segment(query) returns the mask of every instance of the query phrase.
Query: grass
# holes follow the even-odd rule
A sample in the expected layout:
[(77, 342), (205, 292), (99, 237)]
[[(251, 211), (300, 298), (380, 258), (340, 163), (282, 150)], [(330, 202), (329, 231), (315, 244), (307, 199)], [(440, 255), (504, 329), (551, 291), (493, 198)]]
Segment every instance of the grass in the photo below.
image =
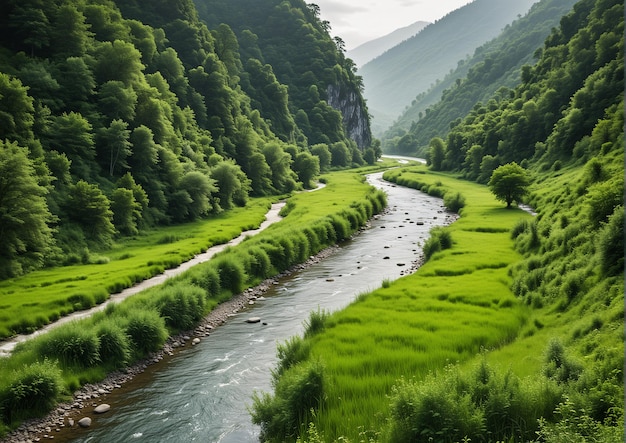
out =
[(110, 294), (115, 293), (178, 265), (212, 246), (225, 243), (246, 230), (259, 227), (270, 204), (270, 199), (253, 199), (245, 208), (234, 208), (215, 217), (186, 224), (155, 229), (130, 239), (119, 241), (111, 250), (100, 252), (109, 259), (106, 263), (78, 265), (46, 269), (30, 273), (22, 277), (0, 281), (0, 339), (9, 337), (17, 333), (28, 333), (75, 311), (89, 308), (106, 300)]
[(436, 186), (436, 192), (451, 190), (461, 193), (466, 201), (461, 218), (447, 229), (453, 241), (452, 247), (435, 253), (415, 274), (400, 279), (361, 297), (347, 308), (331, 315), (325, 324), (324, 332), (311, 337), (310, 360), (320, 359), (324, 364), (327, 384), (326, 399), (314, 419), (318, 431), (331, 441), (342, 436), (352, 441), (358, 441), (364, 433), (375, 434), (385, 426), (389, 410), (388, 394), (401, 377), (423, 378), (430, 372), (452, 363), (468, 361), (484, 350), (498, 349), (516, 339), (528, 320), (529, 309), (518, 301), (510, 290), (511, 279), (508, 273), (509, 266), (522, 258), (514, 249), (509, 230), (521, 219), (529, 219), (530, 215), (518, 209), (507, 210), (482, 186), (445, 175), (423, 174), (425, 167), (397, 169), (386, 173), (386, 177), (392, 176), (406, 184), (424, 183)]

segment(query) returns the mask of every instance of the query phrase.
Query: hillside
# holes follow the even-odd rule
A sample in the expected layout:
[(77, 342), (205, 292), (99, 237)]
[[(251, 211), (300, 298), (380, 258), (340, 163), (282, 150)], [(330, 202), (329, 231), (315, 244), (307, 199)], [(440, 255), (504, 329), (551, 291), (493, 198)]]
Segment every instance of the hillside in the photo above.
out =
[(458, 62), (473, 54), (476, 48), (497, 36), (503, 28), (521, 15), (525, 14), (536, 0), (508, 1), (494, 0), (477, 0), (448, 14), (438, 21), (424, 28), (420, 33), (386, 52), (359, 69), (365, 85), (365, 95), (373, 120), (374, 133), (378, 135), (388, 128), (417, 95), (428, 90), (437, 80), (442, 78), (457, 66)]
[[(139, 235), (144, 229), (208, 218), (234, 207), (245, 206), (249, 197), (285, 194), (309, 185), (320, 170), (357, 164), (374, 161), (368, 116), (360, 90), (360, 79), (346, 65), (344, 54), (325, 30), (318, 17), (301, 2), (285, 14), (279, 9), (266, 9), (262, 16), (282, 26), (310, 29), (309, 51), (319, 54), (314, 75), (298, 75), (309, 68), (301, 54), (281, 52), (280, 60), (261, 53), (249, 31), (238, 39), (232, 29), (223, 23), (208, 29), (191, 0), (140, 2), (134, 0), (102, 1), (56, 0), (48, 2), (8, 0), (0, 5), (0, 253), (0, 278), (9, 278), (46, 266), (90, 263), (99, 252), (111, 247), (117, 239)], [(300, 89), (291, 87), (288, 78), (279, 80), (273, 71), (281, 72), (291, 66), (300, 82)], [(274, 46), (288, 45), (292, 35), (275, 34)], [(276, 59), (284, 69), (274, 69), (269, 63)]]
[[(341, 40), (330, 38), (328, 25), (321, 21), (319, 7), (300, 0), (258, 0), (253, 5), (247, 0), (195, 0), (201, 18), (212, 28), (224, 23), (230, 26), (240, 41), (241, 60), (249, 76), (250, 86), (258, 90), (252, 83), (258, 76), (256, 70), (249, 71), (249, 65), (270, 65), (278, 81), (289, 89), (288, 106), (298, 125), (306, 136), (309, 144), (339, 142), (341, 138), (332, 135), (343, 130), (362, 150), (370, 146), (372, 141), (367, 108), (362, 96), (362, 82), (360, 77), (356, 76), (353, 62), (345, 56), (345, 49)], [(242, 77), (243, 88), (250, 91), (250, 87), (245, 86), (247, 78)], [(340, 110), (340, 115), (333, 115), (332, 110)]]
[(386, 35), (364, 43), (351, 50), (347, 51), (347, 56), (353, 60), (358, 67), (362, 66), (395, 46), (419, 33), (425, 27), (431, 23), (423, 21), (418, 21), (410, 25), (396, 30)]
[[(425, 264), (415, 273), (358, 296), (348, 308), (334, 313), (312, 312), (303, 334), (279, 345), (272, 394), (255, 395), (253, 416), (267, 441), (294, 441), (297, 435), (310, 442), (363, 439), (384, 442), (431, 441), (450, 443), (465, 441), (618, 442), (624, 436), (624, 2), (620, 0), (579, 0), (543, 42), (535, 65), (523, 67), (521, 81), (498, 101), (478, 105), (456, 123), (446, 139), (432, 139), (426, 166), (396, 168), (384, 174), (386, 179), (442, 197), (448, 209), (460, 212), (460, 219), (447, 228), (434, 230), (423, 245)], [(510, 207), (505, 194), (493, 192), (497, 187), (516, 194)], [(515, 206), (527, 202), (534, 215)]]
[(543, 0), (534, 4), (526, 15), (507, 26), (499, 36), (476, 49), (472, 57), (459, 63), (457, 68), (425, 93), (420, 94), (382, 137), (384, 150), (388, 152), (411, 152), (423, 156), (430, 139), (435, 136), (446, 137), (453, 121), (464, 116), (479, 102), (486, 103), (493, 98), (497, 99), (496, 91), (501, 95), (518, 84), (521, 77), (521, 69), (523, 65), (532, 65), (536, 60), (536, 52), (554, 27), (558, 26), (560, 19), (574, 6), (575, 0)]

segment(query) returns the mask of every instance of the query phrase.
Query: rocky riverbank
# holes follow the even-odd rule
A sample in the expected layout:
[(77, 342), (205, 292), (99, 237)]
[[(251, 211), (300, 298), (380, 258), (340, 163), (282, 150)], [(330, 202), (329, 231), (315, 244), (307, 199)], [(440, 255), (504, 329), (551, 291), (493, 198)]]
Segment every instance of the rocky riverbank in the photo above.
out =
[[(220, 304), (208, 314), (194, 330), (170, 337), (161, 350), (125, 369), (109, 374), (101, 383), (84, 385), (81, 389), (75, 392), (71, 400), (58, 404), (55, 410), (43, 418), (28, 420), (0, 441), (4, 443), (26, 443), (52, 440), (63, 431), (67, 432), (66, 428), (89, 427), (92, 420), (97, 420), (97, 414), (107, 412), (109, 407), (104, 407), (105, 412), (96, 412), (95, 409), (103, 405), (109, 406), (106, 402), (106, 396), (114, 390), (118, 389), (138, 375), (149, 369), (153, 365), (174, 354), (177, 350), (187, 346), (192, 346), (209, 337), (213, 329), (223, 324), (245, 308), (255, 303), (274, 285), (282, 278), (317, 263), (335, 252), (339, 246), (335, 246), (325, 249), (305, 262), (296, 266), (245, 291)], [(113, 409), (116, 405), (110, 405)]]

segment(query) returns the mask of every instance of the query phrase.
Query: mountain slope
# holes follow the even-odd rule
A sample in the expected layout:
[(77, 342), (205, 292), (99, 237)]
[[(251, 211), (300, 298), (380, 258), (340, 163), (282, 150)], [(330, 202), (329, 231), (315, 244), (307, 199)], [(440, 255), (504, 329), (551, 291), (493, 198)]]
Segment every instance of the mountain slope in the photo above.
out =
[(370, 41), (366, 42), (351, 50), (347, 51), (347, 56), (353, 60), (357, 66), (362, 66), (373, 59), (381, 55), (381, 54), (420, 32), (425, 27), (431, 23), (423, 21), (418, 21), (410, 25), (396, 30), (386, 35)]
[(448, 75), (440, 82), (425, 93), (419, 95), (413, 103), (383, 135), (383, 147), (390, 152), (398, 151), (398, 141), (409, 131), (409, 137), (403, 139), (399, 149), (413, 152), (427, 146), (433, 136), (445, 137), (450, 129), (450, 124), (455, 120), (464, 116), (479, 102), (485, 103), (495, 96), (499, 88), (512, 88), (520, 82), (521, 66), (534, 63), (535, 54), (551, 31), (574, 4), (576, 0), (542, 0), (532, 6), (528, 14), (508, 26), (499, 36), (478, 48), (471, 58), (460, 63), (456, 70)]
[(420, 33), (363, 66), (359, 71), (365, 85), (365, 97), (374, 120), (374, 132), (378, 134), (388, 127), (391, 123), (418, 94), (428, 90), (433, 83), (442, 78), (462, 60), (474, 52), (477, 47), (498, 35), (504, 27), (520, 15), (525, 13), (536, 0), (477, 0), (450, 13), (437, 22), (426, 27)]

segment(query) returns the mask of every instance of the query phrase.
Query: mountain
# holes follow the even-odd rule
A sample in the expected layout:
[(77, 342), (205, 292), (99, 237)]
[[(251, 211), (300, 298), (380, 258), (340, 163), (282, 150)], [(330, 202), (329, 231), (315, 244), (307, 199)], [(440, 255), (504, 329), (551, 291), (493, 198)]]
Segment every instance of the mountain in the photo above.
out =
[(425, 27), (431, 23), (423, 21), (418, 21), (410, 25), (396, 30), (386, 35), (364, 43), (351, 50), (347, 51), (347, 56), (353, 60), (357, 66), (362, 66), (373, 59), (377, 57), (398, 44), (419, 33)]
[(438, 21), (424, 28), (420, 33), (395, 47), (361, 67), (358, 72), (363, 78), (365, 89), (365, 96), (373, 121), (374, 134), (381, 134), (413, 100), (419, 94), (428, 90), (438, 79), (442, 79), (452, 69), (456, 68), (458, 61), (466, 58), (474, 52), (477, 47), (497, 36), (505, 26), (526, 12), (536, 0), (477, 0), (448, 14)]
[(478, 48), (472, 57), (459, 63), (457, 68), (425, 93), (420, 94), (406, 110), (382, 136), (383, 148), (389, 152), (397, 152), (399, 148), (410, 152), (423, 151), (433, 136), (446, 137), (453, 121), (464, 116), (479, 102), (485, 103), (496, 96), (498, 90), (506, 91), (519, 83), (522, 66), (532, 64), (536, 61), (537, 52), (553, 28), (558, 26), (560, 20), (575, 4), (576, 0), (543, 0), (534, 4), (526, 15), (507, 26), (499, 36)]
[[(231, 27), (240, 42), (242, 63), (246, 66), (251, 59), (270, 66), (278, 81), (289, 89), (289, 107), (298, 125), (302, 129), (310, 144), (339, 142), (340, 138), (329, 138), (329, 133), (336, 132), (335, 126), (342, 125), (345, 132), (361, 150), (368, 148), (372, 141), (369, 115), (362, 94), (361, 78), (356, 76), (353, 62), (345, 56), (345, 49), (339, 39), (330, 39), (328, 25), (320, 20), (320, 10), (317, 5), (298, 0), (283, 1), (277, 0), (195, 0), (201, 18), (211, 27), (216, 27), (223, 23)], [(341, 113), (332, 117), (332, 109)], [(257, 75), (252, 72), (250, 79)]]

